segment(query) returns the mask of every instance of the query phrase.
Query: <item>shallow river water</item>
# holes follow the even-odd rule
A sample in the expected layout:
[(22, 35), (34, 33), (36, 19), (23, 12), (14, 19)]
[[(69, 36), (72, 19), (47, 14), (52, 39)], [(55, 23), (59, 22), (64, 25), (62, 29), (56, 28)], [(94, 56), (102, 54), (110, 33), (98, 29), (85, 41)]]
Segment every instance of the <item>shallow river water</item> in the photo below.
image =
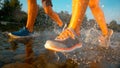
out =
[(83, 45), (81, 48), (76, 50), (72, 52), (66, 53), (55, 52), (48, 50), (44, 48), (44, 43), (45, 45), (46, 40), (50, 39), (54, 39), (57, 35), (57, 31), (50, 31), (44, 30), (46, 31), (35, 32), (36, 38), (29, 40), (28, 39), (26, 43), (21, 43), (17, 42), (17, 46), (12, 44), (15, 44), (13, 43), (8, 42), (7, 36), (6, 38), (0, 31), (0, 68), (120, 68), (120, 33), (116, 32), (114, 32), (111, 38), (110, 46), (108, 49), (100, 47), (98, 41), (98, 36), (100, 35), (100, 31), (95, 29), (90, 28), (92, 29), (86, 30), (82, 29), (81, 32), (81, 41)]

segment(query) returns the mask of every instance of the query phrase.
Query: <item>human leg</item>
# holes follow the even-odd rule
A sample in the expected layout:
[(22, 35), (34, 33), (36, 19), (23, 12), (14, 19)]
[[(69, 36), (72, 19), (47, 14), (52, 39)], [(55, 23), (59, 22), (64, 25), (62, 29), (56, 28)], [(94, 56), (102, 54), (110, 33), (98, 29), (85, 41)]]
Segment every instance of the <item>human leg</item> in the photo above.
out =
[(33, 29), (35, 21), (38, 11), (38, 7), (36, 1), (37, 0), (27, 0), (28, 2), (28, 17), (26, 27), (30, 32), (33, 32)]
[(28, 15), (26, 27), (23, 28), (18, 31), (16, 31), (8, 34), (16, 37), (27, 36), (31, 34), (32, 34), (35, 21), (37, 14), (38, 10), (38, 6), (37, 5), (36, 0), (27, 0), (28, 2)]
[(108, 30), (107, 25), (105, 19), (104, 14), (99, 5), (99, 0), (90, 0), (89, 4), (90, 10), (91, 8), (92, 13), (94, 16), (102, 32), (102, 36), (100, 36), (99, 41), (100, 41), (100, 45), (107, 47), (106, 46), (108, 47), (110, 40), (110, 38), (113, 33), (113, 31), (112, 30)]
[(105, 19), (104, 14), (99, 5), (99, 0), (90, 0), (89, 5), (89, 6), (91, 10), (93, 15), (94, 15), (95, 19), (100, 27), (101, 31), (102, 29), (102, 33), (104, 36), (108, 35), (108, 30)]
[(61, 28), (63, 24), (63, 23), (59, 17), (58, 14), (53, 11), (52, 6), (51, 0), (42, 0), (42, 5), (46, 14), (52, 18)]
[(56, 51), (63, 52), (69, 52), (74, 50), (78, 48), (81, 48), (82, 46), (82, 45), (79, 39), (76, 35), (77, 35), (77, 31), (79, 27), (80, 28), (81, 23), (83, 19), (85, 12), (89, 2), (89, 0), (73, 0), (72, 6), (73, 4), (72, 8), (73, 12), (72, 10), (72, 18), (71, 18), (69, 26), (54, 40), (48, 40), (45, 45), (45, 48)]
[[(89, 2), (89, 0), (73, 0), (72, 3), (73, 1), (72, 6), (72, 15), (69, 26), (67, 27), (74, 30), (77, 35), (79, 35), (79, 31), (81, 31), (79, 29), (85, 14), (85, 12)], [(62, 39), (60, 40), (64, 39), (64, 40), (68, 38), (69, 36), (73, 38), (74, 35), (66, 30), (62, 32), (57, 38), (58, 39)], [(67, 35), (63, 35), (66, 33), (67, 33)]]

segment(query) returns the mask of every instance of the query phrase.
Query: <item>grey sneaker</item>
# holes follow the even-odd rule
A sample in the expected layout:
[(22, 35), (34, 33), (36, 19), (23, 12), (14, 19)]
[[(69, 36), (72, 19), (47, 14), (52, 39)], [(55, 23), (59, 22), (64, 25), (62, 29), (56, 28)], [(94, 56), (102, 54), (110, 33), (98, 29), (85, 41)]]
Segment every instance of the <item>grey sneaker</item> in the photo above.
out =
[(103, 47), (108, 48), (110, 44), (110, 39), (113, 33), (113, 30), (111, 29), (108, 30), (108, 35), (104, 37), (105, 36), (100, 36), (99, 39), (100, 46)]
[[(74, 34), (75, 37), (73, 38), (69, 36), (68, 36), (65, 38), (60, 38), (61, 39), (58, 38), (54, 40), (47, 40), (46, 45), (45, 43), (45, 48), (51, 50), (61, 52), (70, 52), (78, 48), (81, 48), (82, 47), (82, 43), (81, 45), (79, 38), (75, 35), (75, 31), (74, 33), (72, 29), (67, 29), (69, 28), (65, 29), (66, 31), (66, 32), (64, 31), (66, 33), (63, 33), (63, 35), (61, 34), (59, 35), (62, 35), (62, 37), (65, 35), (66, 37), (67, 33), (66, 35), (67, 32), (70, 34)], [(71, 33), (69, 33), (70, 30)]]

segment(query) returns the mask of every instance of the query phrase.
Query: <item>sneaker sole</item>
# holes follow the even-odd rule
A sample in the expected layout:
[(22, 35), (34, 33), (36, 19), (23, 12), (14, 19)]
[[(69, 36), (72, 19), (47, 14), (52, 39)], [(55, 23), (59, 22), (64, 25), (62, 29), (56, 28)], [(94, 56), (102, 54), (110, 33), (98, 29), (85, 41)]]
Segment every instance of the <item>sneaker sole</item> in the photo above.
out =
[(82, 44), (80, 43), (77, 44), (72, 46), (73, 47), (68, 47), (67, 49), (66, 45), (62, 44), (63, 43), (59, 43), (49, 40), (44, 44), (46, 45), (44, 45), (46, 49), (52, 50), (58, 52), (69, 52), (74, 51), (74, 50), (82, 47)]
[(7, 35), (9, 38), (18, 39), (26, 39), (33, 38), (33, 36), (17, 36), (10, 33), (7, 33)]

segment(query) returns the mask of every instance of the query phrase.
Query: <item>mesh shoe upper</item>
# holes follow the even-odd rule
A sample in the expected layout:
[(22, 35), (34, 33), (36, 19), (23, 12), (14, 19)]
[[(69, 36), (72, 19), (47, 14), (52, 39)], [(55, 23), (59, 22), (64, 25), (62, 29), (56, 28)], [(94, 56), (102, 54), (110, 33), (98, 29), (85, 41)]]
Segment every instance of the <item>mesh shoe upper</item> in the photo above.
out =
[(104, 37), (105, 36), (100, 36), (99, 40), (100, 46), (108, 48), (110, 44), (110, 39), (113, 33), (113, 30), (109, 29), (108, 31), (108, 35)]
[(10, 34), (17, 36), (28, 36), (32, 33), (30, 32), (29, 32), (27, 28), (23, 27), (25, 28), (20, 29), (19, 31), (13, 32)]
[[(79, 39), (76, 35), (75, 38), (68, 37), (68, 38), (61, 40), (62, 39), (58, 40), (60, 39), (54, 40), (48, 40), (45, 45), (45, 48), (56, 51), (63, 52), (69, 52), (75, 50), (77, 48), (83, 47), (82, 46), (82, 44), (81, 44)], [(72, 31), (74, 30), (69, 29), (69, 31), (70, 31), (75, 35), (74, 33), (76, 33)]]

